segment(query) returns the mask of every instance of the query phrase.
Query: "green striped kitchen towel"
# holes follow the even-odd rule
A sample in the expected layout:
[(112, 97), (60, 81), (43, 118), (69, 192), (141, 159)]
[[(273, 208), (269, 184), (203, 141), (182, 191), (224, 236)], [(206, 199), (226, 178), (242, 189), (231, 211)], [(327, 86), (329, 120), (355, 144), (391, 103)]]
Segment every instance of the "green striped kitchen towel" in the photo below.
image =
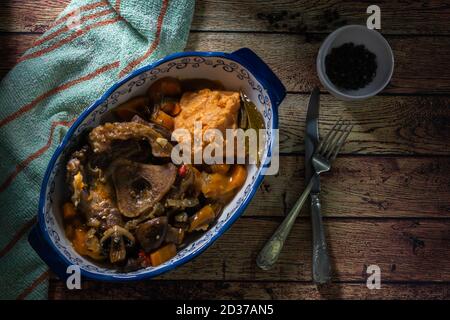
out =
[(194, 9), (194, 0), (73, 0), (52, 25), (18, 61), (17, 65), (5, 77), (0, 84), (0, 272), (0, 299), (41, 299), (47, 297), (48, 280), (48, 269), (27, 242), (29, 228), (36, 222), (39, 188), (47, 164), (55, 148), (76, 116), (94, 101), (114, 83), (134, 69), (173, 52), (184, 50)]

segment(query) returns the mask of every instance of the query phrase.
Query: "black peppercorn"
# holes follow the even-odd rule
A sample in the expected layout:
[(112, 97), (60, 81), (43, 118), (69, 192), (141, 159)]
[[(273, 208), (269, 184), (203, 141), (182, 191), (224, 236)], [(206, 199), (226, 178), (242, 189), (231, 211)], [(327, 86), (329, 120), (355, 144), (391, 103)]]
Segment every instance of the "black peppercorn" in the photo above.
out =
[(327, 75), (333, 84), (344, 89), (351, 90), (356, 90), (364, 87), (372, 81), (376, 74), (377, 65), (376, 56), (363, 45), (356, 45), (353, 43), (346, 43), (336, 48), (333, 48), (329, 54), (325, 57), (325, 67)]

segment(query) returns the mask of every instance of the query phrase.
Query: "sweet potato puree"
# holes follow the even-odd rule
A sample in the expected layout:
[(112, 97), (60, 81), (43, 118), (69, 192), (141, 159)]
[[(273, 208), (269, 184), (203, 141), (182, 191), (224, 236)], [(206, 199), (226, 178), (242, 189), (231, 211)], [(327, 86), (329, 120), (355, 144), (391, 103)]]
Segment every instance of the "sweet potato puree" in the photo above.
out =
[[(226, 129), (237, 129), (238, 114), (240, 107), (240, 97), (238, 92), (212, 90), (208, 89), (204, 89), (196, 92), (185, 92), (182, 96), (180, 102), (181, 112), (174, 118), (174, 129), (187, 129), (193, 137), (194, 131), (194, 123), (199, 120), (202, 124), (202, 137), (207, 129), (217, 129), (223, 134), (224, 140), (226, 136)], [(203, 139), (203, 148), (214, 140), (212, 139)], [(179, 142), (183, 142), (183, 138), (179, 138)]]

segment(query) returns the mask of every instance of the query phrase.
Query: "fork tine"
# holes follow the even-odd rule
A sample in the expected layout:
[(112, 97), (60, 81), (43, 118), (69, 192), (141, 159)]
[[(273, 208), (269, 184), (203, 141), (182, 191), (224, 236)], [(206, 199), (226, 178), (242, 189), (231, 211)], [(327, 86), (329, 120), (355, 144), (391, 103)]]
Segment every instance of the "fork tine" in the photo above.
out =
[(336, 157), (351, 132), (353, 128), (353, 125), (349, 124), (348, 125), (344, 130), (345, 134), (342, 135), (341, 139), (338, 143), (336, 147), (333, 149), (335, 149), (331, 158), (330, 157), (330, 161), (333, 161)]
[(334, 131), (332, 135), (329, 140), (324, 147), (324, 149), (322, 153), (326, 158), (329, 158), (337, 142), (340, 138), (342, 134), (341, 128), (347, 123), (345, 121), (341, 121), (340, 123)]
[(347, 124), (344, 120), (343, 124), (342, 124), (334, 135), (333, 139), (331, 140), (329, 144), (329, 148), (327, 148), (323, 154), (324, 157), (328, 159), (330, 158), (337, 145), (341, 139), (344, 134), (345, 134), (345, 130), (340, 130), (345, 128), (346, 127), (342, 128), (344, 125), (348, 125)]
[(333, 126), (327, 133), (326, 135), (320, 142), (316, 152), (318, 153), (322, 153), (322, 148), (326, 143), (327, 145), (330, 136), (340, 122), (341, 122), (342, 118), (341, 118), (337, 120), (337, 121)]

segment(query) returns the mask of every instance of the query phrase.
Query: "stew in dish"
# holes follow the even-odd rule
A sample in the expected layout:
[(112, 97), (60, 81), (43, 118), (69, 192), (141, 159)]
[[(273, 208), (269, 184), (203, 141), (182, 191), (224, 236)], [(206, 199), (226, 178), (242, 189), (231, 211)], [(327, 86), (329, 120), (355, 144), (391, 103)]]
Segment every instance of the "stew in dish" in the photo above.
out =
[[(193, 135), (195, 121), (203, 121), (202, 131), (211, 128), (223, 132), (227, 129), (250, 129), (252, 123), (263, 129), (264, 123), (256, 108), (242, 93), (224, 90), (220, 83), (202, 79), (180, 80), (173, 78), (163, 78), (152, 84), (146, 95), (133, 98), (112, 110), (112, 121), (98, 126), (86, 133), (79, 148), (71, 154), (66, 166), (68, 197), (62, 207), (66, 234), (79, 254), (111, 267), (129, 271), (161, 264), (175, 256), (178, 251), (212, 225), (224, 206), (235, 196), (246, 180), (247, 168), (245, 164), (175, 164), (171, 158), (172, 148), (183, 141), (172, 141), (171, 136), (174, 129), (183, 128)], [(201, 147), (215, 142), (206, 140)]]

